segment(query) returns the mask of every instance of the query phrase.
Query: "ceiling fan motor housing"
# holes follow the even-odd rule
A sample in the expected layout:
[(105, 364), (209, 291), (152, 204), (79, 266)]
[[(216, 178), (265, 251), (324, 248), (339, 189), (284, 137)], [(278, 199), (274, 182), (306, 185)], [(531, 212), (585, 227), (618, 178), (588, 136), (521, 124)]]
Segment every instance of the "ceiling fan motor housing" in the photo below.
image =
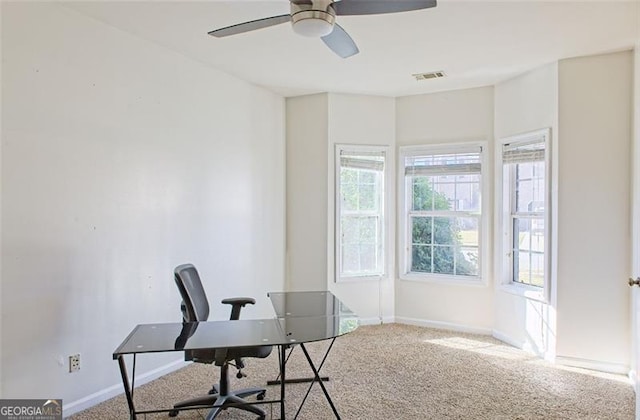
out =
[(293, 28), (295, 32), (303, 36), (312, 37), (322, 37), (328, 35), (333, 31), (333, 27), (335, 23), (335, 11), (330, 0), (314, 0), (311, 4), (307, 3), (297, 3), (294, 1), (291, 2), (291, 19)]

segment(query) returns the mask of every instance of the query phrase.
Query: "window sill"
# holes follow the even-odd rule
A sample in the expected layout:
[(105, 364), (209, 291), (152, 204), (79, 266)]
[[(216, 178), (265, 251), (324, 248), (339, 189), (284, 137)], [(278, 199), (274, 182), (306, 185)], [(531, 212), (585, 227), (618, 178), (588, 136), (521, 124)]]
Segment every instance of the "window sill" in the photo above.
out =
[(433, 275), (409, 273), (404, 273), (399, 276), (401, 280), (408, 281), (449, 285), (457, 285), (483, 287), (488, 285), (481, 277), (478, 277), (465, 276), (465, 277), (449, 275)]
[(511, 283), (506, 284), (502, 284), (498, 289), (502, 291), (514, 295), (541, 302), (547, 304), (549, 303), (544, 289), (536, 287)]
[(367, 282), (382, 281), (387, 279), (386, 275), (368, 275), (364, 276), (339, 277), (335, 279), (335, 284), (344, 283)]

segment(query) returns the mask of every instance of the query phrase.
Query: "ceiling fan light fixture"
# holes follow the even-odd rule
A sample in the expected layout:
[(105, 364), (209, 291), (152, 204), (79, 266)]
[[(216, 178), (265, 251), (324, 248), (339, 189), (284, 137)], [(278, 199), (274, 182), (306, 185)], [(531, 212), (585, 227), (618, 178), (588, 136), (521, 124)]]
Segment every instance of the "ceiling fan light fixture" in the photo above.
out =
[(325, 11), (317, 10), (306, 10), (295, 13), (291, 16), (293, 29), (298, 34), (307, 37), (312, 37), (319, 38), (330, 34), (333, 30), (335, 19), (335, 15)]

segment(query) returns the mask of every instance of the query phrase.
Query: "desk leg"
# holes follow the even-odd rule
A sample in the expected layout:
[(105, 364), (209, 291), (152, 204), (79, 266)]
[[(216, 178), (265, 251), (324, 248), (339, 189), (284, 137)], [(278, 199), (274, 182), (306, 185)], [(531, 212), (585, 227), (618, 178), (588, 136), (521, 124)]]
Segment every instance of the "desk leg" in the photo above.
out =
[[(306, 377), (302, 378), (291, 378), (286, 380), (286, 384), (295, 383), (307, 383), (315, 381), (315, 377)], [(267, 383), (268, 386), (275, 385), (280, 385), (281, 379), (279, 375), (275, 380), (268, 380)], [(295, 346), (289, 350), (289, 354), (287, 356), (286, 361), (289, 360), (295, 348)], [(329, 376), (323, 376), (320, 378), (324, 381), (329, 381)]]
[[(125, 393), (129, 409), (130, 415), (130, 420), (135, 420), (136, 418), (135, 410), (131, 385), (128, 378), (127, 370), (123, 355), (118, 355), (118, 362), (122, 378)], [(135, 353), (134, 356), (135, 359)]]
[[(315, 381), (313, 382), (318, 382), (321, 387), (324, 394), (327, 400), (331, 407), (336, 419), (341, 420), (336, 408), (333, 403), (331, 398), (320, 376), (319, 371), (315, 366), (306, 348), (303, 343), (299, 343), (309, 364), (314, 373)], [(321, 363), (320, 368), (321, 368), (328, 355), (335, 340), (335, 337), (331, 343)], [(310, 385), (313, 386), (313, 383)]]
[(281, 392), (280, 401), (280, 419), (285, 420), (286, 415), (285, 414), (285, 381), (286, 359), (286, 346), (281, 344), (280, 349), (280, 355), (279, 359), (280, 363), (280, 373), (282, 381), (281, 380), (280, 387)]

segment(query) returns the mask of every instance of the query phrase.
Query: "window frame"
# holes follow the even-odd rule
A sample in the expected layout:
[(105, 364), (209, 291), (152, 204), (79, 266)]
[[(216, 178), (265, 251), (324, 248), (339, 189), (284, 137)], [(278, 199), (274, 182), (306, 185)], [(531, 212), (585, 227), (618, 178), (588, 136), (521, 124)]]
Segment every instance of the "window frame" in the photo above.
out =
[[(488, 286), (489, 269), (489, 221), (490, 189), (487, 175), (489, 162), (488, 141), (465, 141), (461, 142), (426, 144), (415, 146), (403, 146), (399, 148), (397, 185), (398, 191), (397, 207), (398, 217), (399, 240), (398, 255), (398, 276), (400, 280), (458, 285)], [(476, 150), (480, 147), (480, 188), (481, 200), (478, 229), (478, 275), (474, 276), (447, 274), (412, 272), (410, 265), (412, 249), (412, 236), (410, 219), (411, 191), (407, 186), (405, 171), (405, 158), (414, 156), (453, 153), (462, 153)]]
[[(500, 227), (496, 266), (498, 270), (499, 288), (506, 292), (546, 303), (550, 302), (552, 283), (552, 272), (554, 253), (552, 246), (553, 224), (552, 216), (553, 212), (552, 190), (554, 185), (552, 169), (552, 149), (551, 128), (545, 128), (503, 138), (498, 143), (499, 149), (496, 153), (496, 169), (497, 175), (496, 189), (498, 193), (496, 207), (501, 210), (497, 216), (496, 226)], [(529, 143), (538, 140), (544, 144), (544, 162), (545, 166), (544, 175), (544, 201), (544, 278), (542, 287), (514, 281), (514, 267), (513, 242), (514, 238), (513, 225), (515, 204), (515, 165), (510, 165), (507, 173), (503, 156), (504, 146), (508, 144)]]
[[(334, 199), (333, 247), (334, 273), (333, 278), (334, 282), (339, 283), (377, 281), (388, 277), (388, 268), (390, 263), (389, 248), (389, 214), (388, 207), (390, 199), (389, 192), (389, 177), (390, 155), (388, 146), (378, 145), (336, 144), (334, 155), (334, 189), (333, 193)], [(341, 211), (341, 151), (356, 152), (382, 153), (384, 157), (384, 166), (381, 173), (382, 177), (380, 184), (380, 220), (378, 224), (380, 231), (380, 239), (379, 250), (382, 268), (380, 273), (345, 275), (341, 272), (342, 262)]]

